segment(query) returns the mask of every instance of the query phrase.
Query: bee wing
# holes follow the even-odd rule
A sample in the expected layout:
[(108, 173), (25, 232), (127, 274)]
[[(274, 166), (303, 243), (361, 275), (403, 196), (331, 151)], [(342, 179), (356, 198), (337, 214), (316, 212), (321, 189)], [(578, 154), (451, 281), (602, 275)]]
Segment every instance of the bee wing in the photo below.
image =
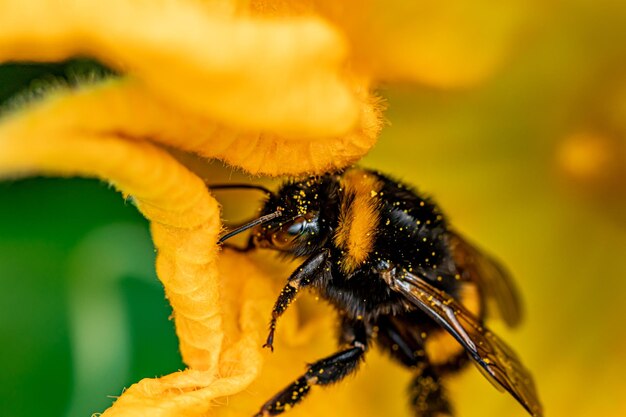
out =
[(391, 283), (392, 288), (401, 293), (413, 304), (428, 315), (446, 330), (463, 346), (485, 376), (499, 389), (508, 391), (530, 414), (538, 417), (542, 415), (542, 410), (531, 375), (521, 363), (516, 354), (507, 345), (488, 329), (480, 324), (478, 320), (451, 296), (431, 285), (423, 279), (405, 271), (393, 277)]
[(498, 312), (506, 324), (511, 327), (518, 325), (522, 317), (522, 308), (516, 287), (508, 272), (498, 261), (481, 251), (462, 237), (450, 230), (449, 239), (455, 263), (459, 269), (467, 273), (470, 280), (476, 283), (485, 296), (488, 303), (488, 312)]

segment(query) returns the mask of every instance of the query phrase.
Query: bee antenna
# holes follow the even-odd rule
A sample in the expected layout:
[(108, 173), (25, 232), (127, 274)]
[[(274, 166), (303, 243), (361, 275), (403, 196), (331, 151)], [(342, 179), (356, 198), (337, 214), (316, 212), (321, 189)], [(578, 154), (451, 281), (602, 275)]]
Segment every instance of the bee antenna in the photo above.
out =
[(269, 195), (273, 195), (272, 191), (262, 186), (253, 184), (238, 183), (230, 184), (210, 184), (206, 183), (207, 187), (211, 190), (228, 189), (251, 189), (261, 191)]
[(228, 239), (238, 234), (255, 226), (266, 223), (278, 217), (283, 213), (280, 209), (275, 212), (262, 216), (243, 225), (242, 225), (220, 237), (217, 244), (221, 244)]

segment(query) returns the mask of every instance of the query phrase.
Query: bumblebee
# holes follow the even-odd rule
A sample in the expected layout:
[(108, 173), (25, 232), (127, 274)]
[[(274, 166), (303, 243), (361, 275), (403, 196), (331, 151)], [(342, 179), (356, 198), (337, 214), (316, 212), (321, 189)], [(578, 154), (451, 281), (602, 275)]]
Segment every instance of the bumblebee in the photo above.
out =
[(259, 218), (224, 235), (221, 242), (247, 229), (253, 228), (245, 251), (257, 248), (274, 250), (305, 260), (288, 279), (274, 305), (265, 346), (272, 349), (278, 320), (301, 290), (310, 288), (333, 305), (339, 313), (340, 342), (341, 350), (309, 365), (306, 372), (262, 405), (255, 417), (278, 415), (302, 401), (313, 386), (336, 383), (357, 370), (371, 346), (376, 344), (394, 359), (415, 373), (410, 389), (411, 406), (417, 416), (430, 417), (453, 414), (441, 379), (472, 361), (496, 387), (509, 393), (533, 416), (542, 416), (542, 410), (531, 376), (512, 349), (486, 327), (484, 321), (488, 313), (498, 313), (510, 327), (517, 325), (521, 317), (521, 307), (514, 285), (505, 269), (493, 258), (483, 253), (449, 227), (442, 212), (433, 201), (405, 185), (375, 171), (355, 167), (338, 174), (329, 174), (286, 183), (275, 193), (265, 190), (268, 196)]

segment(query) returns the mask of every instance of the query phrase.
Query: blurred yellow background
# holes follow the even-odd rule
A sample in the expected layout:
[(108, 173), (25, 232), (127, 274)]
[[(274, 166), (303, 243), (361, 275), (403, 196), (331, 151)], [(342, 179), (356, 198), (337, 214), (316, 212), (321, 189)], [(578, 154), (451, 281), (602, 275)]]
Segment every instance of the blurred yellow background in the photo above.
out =
[[(626, 414), (626, 333), (623, 323), (626, 313), (626, 102), (626, 2), (577, 0), (533, 6), (543, 9), (531, 23), (527, 36), (519, 40), (498, 71), (479, 85), (452, 90), (406, 84), (382, 85), (379, 93), (387, 100), (387, 124), (375, 148), (360, 162), (414, 185), (437, 200), (457, 229), (501, 259), (511, 269), (523, 294), (526, 318), (520, 329), (511, 332), (496, 322), (492, 325), (519, 353), (534, 374), (547, 416), (622, 416)], [(182, 368), (166, 301), (153, 270), (154, 257), (146, 223), (130, 204), (126, 204), (114, 191), (95, 181), (37, 179), (0, 183), (0, 355), (3, 371), (0, 377), (0, 409), (5, 416), (59, 415), (78, 416), (105, 409), (120, 390), (143, 377), (162, 375)], [(304, 415), (316, 408), (313, 402), (330, 402), (356, 392), (372, 400), (371, 415), (409, 415), (404, 389), (384, 393), (379, 386), (401, 386), (408, 375), (374, 352), (358, 376), (343, 384), (317, 392), (292, 415)], [(524, 416), (524, 411), (472, 370), (450, 384), (459, 416)], [(52, 66), (7, 64), (0, 67), (0, 93), (4, 100), (42, 77), (64, 77), (68, 67), (95, 65), (81, 61)], [(217, 183), (222, 178), (262, 183), (223, 166), (192, 158), (187, 163)], [(255, 195), (223, 196), (227, 216), (239, 216), (238, 205), (252, 210), (259, 205)], [(337, 416), (350, 401), (337, 400)]]

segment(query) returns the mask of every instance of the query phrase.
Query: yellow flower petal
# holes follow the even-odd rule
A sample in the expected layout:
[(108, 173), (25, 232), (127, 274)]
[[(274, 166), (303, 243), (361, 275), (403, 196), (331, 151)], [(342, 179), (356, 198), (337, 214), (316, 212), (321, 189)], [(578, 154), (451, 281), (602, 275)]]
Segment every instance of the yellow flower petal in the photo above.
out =
[(285, 174), (320, 173), (344, 167), (356, 161), (372, 147), (381, 129), (380, 105), (375, 98), (365, 96), (361, 105), (359, 126), (342, 136), (321, 137), (313, 139), (292, 139), (269, 133), (251, 132), (219, 124), (212, 120), (185, 113), (175, 106), (155, 99), (134, 79), (114, 79), (92, 86), (73, 91), (63, 90), (57, 91), (42, 102), (34, 104), (26, 111), (5, 119), (4, 124), (8, 135), (16, 125), (18, 130), (29, 129), (28, 134), (45, 135), (49, 130), (87, 133), (95, 135), (114, 133), (128, 138), (147, 139), (185, 150), (192, 151), (209, 158), (216, 158), (255, 174), (281, 175)]
[[(220, 227), (218, 204), (209, 195), (202, 181), (189, 172), (166, 153), (147, 143), (134, 143), (109, 136), (93, 137), (67, 134), (51, 131), (38, 135), (31, 134), (30, 129), (6, 131), (0, 128), (0, 174), (5, 177), (39, 174), (68, 176), (73, 175), (96, 177), (109, 180), (125, 194), (131, 195), (142, 212), (152, 223), (152, 231), (159, 253), (157, 268), (168, 271), (166, 286), (172, 297), (193, 295), (214, 305), (217, 298), (214, 272), (210, 272), (215, 262), (215, 244)], [(183, 356), (186, 362), (205, 368), (215, 367), (215, 353), (203, 348), (197, 348), (191, 337), (214, 341), (220, 325), (214, 314), (194, 315), (190, 312), (176, 318), (183, 321), (178, 327), (189, 327), (195, 325), (208, 329), (203, 333), (181, 337)], [(186, 288), (187, 276), (191, 271), (207, 280), (207, 284), (200, 286), (197, 281), (192, 288)]]
[[(106, 415), (135, 415), (147, 412), (159, 416), (199, 415), (205, 411), (212, 399), (241, 391), (257, 374), (260, 363), (259, 352), (260, 346), (259, 329), (265, 325), (257, 308), (258, 303), (267, 311), (272, 302), (268, 296), (263, 303), (264, 281), (256, 279), (257, 274), (240, 255), (231, 254), (238, 268), (229, 267), (229, 256), (222, 263), (225, 269), (218, 272), (216, 264), (216, 241), (220, 226), (218, 205), (209, 195), (202, 181), (179, 164), (165, 152), (147, 143), (129, 141), (109, 136), (95, 137), (61, 134), (31, 135), (27, 125), (23, 131), (0, 129), (0, 177), (40, 174), (65, 176), (72, 175), (96, 177), (110, 180), (124, 193), (132, 196), (140, 210), (151, 222), (151, 229), (157, 251), (157, 271), (172, 305), (183, 359), (191, 369), (158, 379), (145, 379), (127, 390)], [(220, 298), (218, 275), (229, 281), (228, 290), (242, 297), (237, 304), (227, 305)], [(229, 276), (229, 272), (238, 272), (238, 276)], [(249, 280), (242, 279), (240, 273)]]
[[(204, 415), (213, 405), (226, 401), (223, 397), (234, 395), (244, 390), (259, 373), (261, 362), (260, 350), (261, 342), (261, 335), (265, 328), (264, 313), (271, 308), (272, 296), (266, 281), (243, 255), (227, 252), (220, 259), (218, 275), (222, 281), (229, 284), (220, 287), (219, 312), (222, 319), (223, 341), (218, 368), (212, 371), (199, 371), (193, 368), (158, 379), (145, 379), (132, 386), (103, 414), (108, 417), (132, 415), (177, 416), (193, 416)], [(184, 333), (192, 334), (198, 329), (190, 329)], [(191, 276), (190, 281), (198, 281)], [(215, 352), (220, 351), (216, 345)]]
[(345, 133), (358, 123), (359, 105), (353, 88), (342, 74), (346, 50), (345, 41), (332, 26), (315, 17), (286, 21), (244, 18), (230, 19), (219, 13), (211, 13), (196, 2), (167, 0), (155, 2), (134, 2), (121, 0), (72, 2), (60, 4), (53, 0), (31, 0), (19, 2), (2, 0), (0, 4), (0, 60), (54, 61), (80, 55), (92, 56), (120, 70), (134, 75), (151, 91), (163, 99), (176, 104), (193, 114), (212, 118), (226, 124), (239, 126), (247, 130), (267, 130), (286, 136), (332, 136)]

